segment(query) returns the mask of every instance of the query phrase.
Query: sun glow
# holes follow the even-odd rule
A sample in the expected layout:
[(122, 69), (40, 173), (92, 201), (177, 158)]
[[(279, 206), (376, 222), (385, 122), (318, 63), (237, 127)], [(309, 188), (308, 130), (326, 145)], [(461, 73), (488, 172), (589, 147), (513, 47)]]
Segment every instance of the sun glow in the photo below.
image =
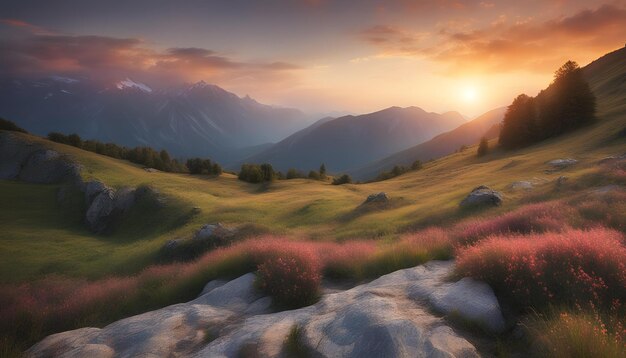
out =
[(474, 103), (478, 100), (479, 94), (478, 90), (474, 87), (470, 86), (466, 87), (464, 87), (461, 92), (461, 97), (465, 102), (470, 103)]

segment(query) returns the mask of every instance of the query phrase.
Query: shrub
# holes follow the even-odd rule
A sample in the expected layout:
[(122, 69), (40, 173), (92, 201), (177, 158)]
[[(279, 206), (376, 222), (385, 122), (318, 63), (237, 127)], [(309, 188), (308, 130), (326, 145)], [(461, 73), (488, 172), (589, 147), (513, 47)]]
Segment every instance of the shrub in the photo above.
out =
[(260, 165), (254, 164), (243, 164), (240, 171), (238, 175), (238, 179), (244, 181), (252, 183), (258, 183), (266, 181), (271, 181), (275, 179), (278, 175), (274, 170), (271, 164), (265, 163)]
[(344, 174), (339, 177), (334, 178), (332, 182), (333, 185), (340, 185), (352, 183), (352, 179), (348, 174)]
[(240, 171), (238, 175), (238, 179), (244, 181), (252, 183), (261, 183), (264, 179), (263, 173), (259, 165), (253, 164), (243, 164)]
[(375, 242), (369, 241), (352, 241), (337, 245), (330, 245), (326, 248), (321, 248), (320, 256), (324, 259), (324, 275), (333, 278), (361, 278), (365, 277), (364, 266), (374, 255), (377, 251), (377, 246)]
[(303, 329), (297, 325), (293, 325), (290, 331), (284, 342), (284, 350), (286, 354), (286, 357), (297, 358), (302, 358), (311, 357), (312, 355), (308, 348), (301, 341), (301, 337), (303, 333)]
[(520, 309), (534, 308), (545, 309), (553, 305), (563, 305), (575, 307), (609, 307), (626, 296), (626, 248), (621, 243), (623, 236), (618, 231), (600, 228), (585, 231), (572, 229), (559, 233), (532, 234), (525, 236), (493, 236), (459, 252), (456, 270), (458, 274), (486, 281), (502, 296)]
[(477, 151), (477, 156), (480, 157), (484, 156), (488, 153), (489, 149), (489, 146), (487, 138), (483, 137), (484, 138), (481, 138)]
[(275, 305), (280, 307), (289, 308), (297, 308), (313, 304), (318, 298), (320, 293), (321, 273), (321, 266), (316, 253), (309, 250), (280, 250), (269, 255), (258, 265), (257, 284), (260, 290), (271, 296)]
[[(220, 175), (222, 172), (222, 168), (217, 162), (213, 162), (209, 159), (195, 158), (191, 158), (186, 161), (186, 166), (190, 174), (200, 174), (205, 173), (212, 175)], [(163, 150), (161, 153), (161, 157), (163, 161), (167, 162), (166, 159), (169, 159), (169, 154)]]
[(287, 172), (285, 178), (288, 179), (306, 178), (305, 174), (298, 170), (294, 168), (290, 168)]
[(313, 170), (311, 170), (310, 172), (309, 170), (308, 177), (309, 179), (318, 180), (321, 178), (319, 173)]
[(626, 356), (625, 334), (623, 321), (615, 317), (603, 317), (597, 313), (581, 312), (573, 313), (563, 312), (545, 317), (537, 317), (532, 319), (528, 325), (535, 344), (537, 355), (546, 357), (569, 358), (580, 358), (593, 357), (616, 358)]
[(558, 201), (547, 202), (527, 205), (505, 214), (492, 218), (487, 219), (483, 218), (471, 219), (464, 221), (454, 226), (452, 230), (456, 242), (463, 244), (470, 244), (491, 235), (512, 233), (523, 234), (528, 234), (534, 232), (560, 231), (568, 227), (568, 220), (574, 221), (576, 217), (576, 211), (572, 208)]
[(363, 264), (363, 270), (366, 277), (375, 277), (398, 270), (416, 266), (430, 260), (437, 259), (448, 259), (452, 257), (453, 247), (448, 235), (443, 229), (437, 228), (429, 228), (403, 237), (399, 241), (381, 249)]
[(26, 130), (18, 126), (13, 122), (0, 117), (0, 130), (14, 131), (24, 133), (28, 133)]
[(320, 166), (319, 171), (320, 179), (325, 180), (327, 176), (326, 168), (325, 164), (322, 163)]
[(594, 226), (601, 225), (621, 231), (626, 233), (626, 193), (618, 189), (612, 189), (605, 192), (592, 192), (573, 201), (572, 205), (575, 207), (587, 226)]

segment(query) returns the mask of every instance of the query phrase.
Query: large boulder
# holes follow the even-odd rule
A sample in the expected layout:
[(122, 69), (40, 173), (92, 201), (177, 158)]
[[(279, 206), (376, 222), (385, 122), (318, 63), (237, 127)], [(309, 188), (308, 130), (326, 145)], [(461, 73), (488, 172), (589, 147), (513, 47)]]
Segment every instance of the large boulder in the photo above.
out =
[(26, 354), (31, 357), (56, 356), (73, 357), (150, 356), (234, 357), (246, 353), (261, 357), (272, 357), (284, 355), (284, 341), (294, 326), (301, 327), (298, 341), (316, 357), (415, 357), (478, 357), (479, 353), (470, 341), (450, 327), (445, 318), (431, 313), (435, 311), (473, 321), (499, 333), (504, 328), (504, 322), (496, 298), (487, 284), (468, 279), (453, 282), (448, 279), (453, 267), (453, 262), (431, 262), (424, 265), (395, 272), (354, 288), (324, 295), (317, 304), (296, 310), (272, 312), (270, 306), (271, 300), (259, 294), (254, 285), (255, 274), (247, 274), (229, 282), (219, 281), (210, 282), (195, 300), (120, 320), (103, 328), (87, 328), (51, 335), (29, 349)]
[(115, 190), (98, 181), (90, 181), (82, 185), (82, 190), (85, 196), (85, 201), (87, 206), (87, 210), (85, 214), (85, 221), (89, 229), (96, 233), (101, 233), (107, 231), (118, 218), (129, 211), (138, 200), (143, 197), (149, 196), (155, 200), (156, 205), (161, 205), (154, 191), (148, 187), (141, 187), (137, 189), (125, 187)]
[(235, 233), (235, 230), (226, 227), (220, 223), (210, 223), (202, 226), (194, 235), (192, 241), (206, 243), (208, 246), (213, 247), (223, 246), (231, 241)]
[(115, 209), (116, 205), (115, 200), (115, 191), (110, 188), (106, 188), (98, 193), (90, 204), (85, 215), (85, 222), (90, 230), (97, 233), (101, 233), (105, 231), (113, 220), (115, 215)]
[(475, 188), (461, 201), (460, 206), (463, 208), (483, 206), (498, 206), (502, 204), (502, 195), (500, 192), (493, 190), (486, 186), (482, 185)]
[(66, 156), (60, 154), (56, 151), (44, 148), (42, 145), (28, 141), (24, 138), (19, 138), (16, 134), (12, 133), (0, 132), (0, 179), (14, 179), (35, 183), (57, 183), (67, 181), (75, 181), (80, 179), (80, 166), (72, 161)]
[(215, 248), (225, 246), (231, 243), (235, 240), (238, 230), (234, 228), (229, 228), (219, 223), (204, 224), (200, 229), (195, 232), (191, 239), (186, 239), (180, 238), (172, 240), (168, 240), (161, 248), (159, 252), (159, 258), (161, 262), (189, 261), (197, 258), (206, 252)]

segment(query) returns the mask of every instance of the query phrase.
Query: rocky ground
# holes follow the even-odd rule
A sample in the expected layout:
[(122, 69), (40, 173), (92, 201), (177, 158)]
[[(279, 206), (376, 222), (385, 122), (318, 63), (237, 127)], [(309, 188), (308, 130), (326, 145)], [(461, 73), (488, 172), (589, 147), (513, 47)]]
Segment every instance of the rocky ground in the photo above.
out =
[(465, 278), (458, 281), (449, 281), (454, 262), (433, 261), (420, 266), (391, 273), (368, 283), (344, 290), (327, 290), (317, 304), (296, 310), (277, 312), (272, 309), (271, 298), (262, 296), (254, 287), (255, 274), (250, 273), (231, 281), (210, 281), (200, 296), (194, 300), (121, 320), (102, 328), (85, 328), (51, 335), (27, 351), (29, 357), (61, 356), (66, 357), (161, 357), (165, 356), (226, 357), (245, 355), (265, 357), (284, 356), (286, 339), (295, 327), (299, 327), (296, 343), (317, 357), (406, 357), (410, 356), (447, 357), (470, 357), (481, 356), (476, 347), (444, 318), (452, 316), (496, 333), (506, 328), (499, 304), (490, 287), (484, 283)]

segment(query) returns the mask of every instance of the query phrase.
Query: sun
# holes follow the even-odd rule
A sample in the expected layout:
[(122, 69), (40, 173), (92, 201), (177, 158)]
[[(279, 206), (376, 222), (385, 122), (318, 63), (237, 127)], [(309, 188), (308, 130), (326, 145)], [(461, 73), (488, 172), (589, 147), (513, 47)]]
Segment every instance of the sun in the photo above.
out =
[(476, 102), (478, 100), (479, 94), (478, 90), (475, 87), (469, 86), (462, 88), (461, 95), (461, 97), (465, 102), (472, 103)]

